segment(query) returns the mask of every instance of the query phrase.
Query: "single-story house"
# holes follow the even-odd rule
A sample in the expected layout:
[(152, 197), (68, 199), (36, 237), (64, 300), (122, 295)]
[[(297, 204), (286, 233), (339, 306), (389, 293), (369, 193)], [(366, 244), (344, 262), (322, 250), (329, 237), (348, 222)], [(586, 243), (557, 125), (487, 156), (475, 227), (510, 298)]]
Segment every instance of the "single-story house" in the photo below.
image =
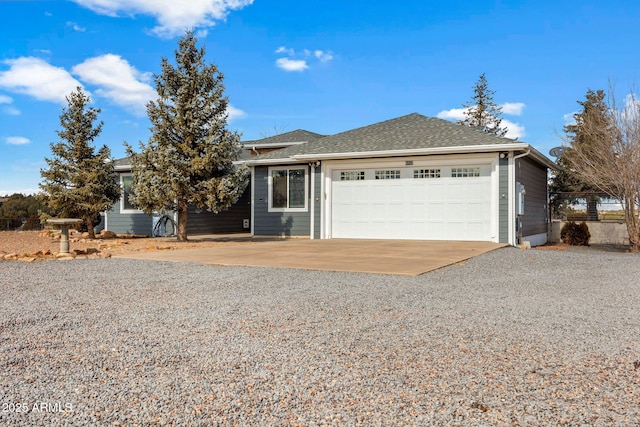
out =
[[(121, 234), (135, 234), (152, 235), (154, 226), (160, 215), (156, 214), (151, 216), (136, 208), (128, 202), (128, 197), (131, 187), (133, 177), (131, 164), (129, 158), (122, 158), (114, 161), (114, 167), (118, 174), (118, 179), (123, 189), (123, 197), (111, 207), (109, 211), (103, 213), (101, 223), (97, 229), (104, 229)], [(190, 207), (188, 215), (187, 231), (188, 235), (207, 234), (219, 234), (248, 232), (250, 228), (251, 209), (250, 204), (250, 184), (240, 198), (231, 208), (218, 214)], [(240, 142), (243, 147), (241, 158), (245, 160), (257, 155), (268, 153), (275, 150), (300, 145), (325, 136), (304, 130), (293, 131), (261, 139)], [(175, 212), (165, 212), (176, 221)]]
[(414, 113), (401, 117), (260, 154), (241, 161), (251, 169), (250, 208), (251, 234), (257, 236), (307, 236), (312, 239), (343, 238), (493, 241), (513, 244), (528, 241), (534, 246), (546, 243), (549, 229), (547, 186), (547, 170), (556, 166), (548, 158), (526, 143), (490, 134), (443, 120)]

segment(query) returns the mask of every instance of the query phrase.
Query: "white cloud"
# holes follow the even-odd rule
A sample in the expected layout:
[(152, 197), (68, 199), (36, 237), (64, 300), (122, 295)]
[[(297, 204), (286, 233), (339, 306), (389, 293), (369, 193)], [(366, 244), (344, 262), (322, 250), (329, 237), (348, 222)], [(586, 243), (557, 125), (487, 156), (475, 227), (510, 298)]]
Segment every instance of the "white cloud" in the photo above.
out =
[(87, 28), (81, 27), (76, 23), (70, 21), (66, 23), (67, 26), (72, 28), (74, 31), (81, 32), (85, 32)]
[(290, 72), (303, 71), (308, 68), (308, 63), (304, 60), (295, 60), (287, 58), (280, 58), (276, 60), (276, 65), (280, 68), (286, 71)]
[(146, 102), (156, 98), (156, 91), (147, 83), (151, 78), (151, 74), (140, 72), (119, 55), (107, 54), (91, 58), (73, 67), (72, 72), (85, 82), (98, 86), (96, 94), (102, 97), (106, 98), (140, 116), (146, 115)]
[(7, 105), (2, 108), (2, 112), (9, 115), (19, 115), (22, 113), (18, 109), (8, 104), (12, 104), (14, 100), (10, 97), (5, 95), (0, 95), (0, 104), (7, 104)]
[(247, 113), (244, 111), (235, 107), (228, 105), (227, 110), (228, 116), (228, 120), (230, 121), (243, 118), (247, 116)]
[(281, 54), (279, 53), (284, 53), (290, 56), (292, 56), (296, 53), (295, 52), (294, 50), (290, 48), (286, 48), (285, 46), (280, 46), (279, 48), (275, 50), (275, 53)]
[(13, 136), (11, 137), (7, 137), (6, 139), (6, 143), (12, 145), (25, 145), (30, 143), (31, 142), (28, 138), (17, 136)]
[(26, 94), (40, 100), (55, 102), (63, 105), (66, 104), (66, 96), (77, 88), (83, 86), (68, 73), (65, 69), (53, 66), (41, 59), (33, 57), (23, 57), (16, 59), (3, 61), (10, 66), (9, 70), (0, 72), (0, 87), (4, 88), (10, 91), (18, 93)]
[(522, 114), (525, 107), (525, 103), (505, 103), (501, 105), (503, 113), (509, 115), (516, 115), (518, 116)]
[(526, 134), (524, 126), (506, 119), (502, 119), (501, 127), (507, 127), (507, 132), (505, 137), (513, 139), (517, 138), (520, 139), (526, 136)]
[[(331, 51), (316, 50), (312, 51), (307, 48), (297, 52), (293, 49), (285, 46), (279, 46), (273, 53), (286, 55), (290, 58), (280, 58), (276, 60), (276, 65), (280, 68), (288, 72), (303, 71), (309, 68), (309, 63), (306, 58), (314, 57), (321, 62), (327, 62), (333, 60), (333, 55)], [(306, 59), (293, 59), (296, 57), (302, 57)]]
[(314, 53), (315, 57), (321, 61), (319, 62), (327, 62), (333, 59), (333, 54), (329, 51), (326, 52), (321, 50), (315, 50)]
[(439, 118), (449, 120), (463, 120), (465, 117), (464, 113), (466, 109), (462, 108), (455, 108), (448, 110), (444, 110), (438, 113), (437, 116)]
[(118, 16), (123, 15), (134, 16), (139, 14), (153, 16), (157, 21), (159, 25), (152, 29), (152, 32), (161, 37), (169, 38), (182, 34), (186, 28), (207, 27), (214, 26), (216, 21), (223, 21), (230, 11), (240, 9), (252, 4), (254, 0), (194, 0), (186, 1), (164, 0), (72, 0), (76, 3), (97, 13), (110, 16)]
[[(506, 127), (507, 129), (506, 137), (512, 139), (517, 138), (519, 139), (526, 136), (525, 127), (519, 124), (503, 118), (501, 122), (501, 127)], [(465, 118), (465, 108), (455, 108), (448, 110), (444, 110), (436, 114), (438, 118), (457, 121)], [(522, 107), (514, 108), (515, 111), (522, 111), (524, 104), (520, 103), (508, 104), (511, 105), (522, 105)], [(510, 114), (519, 115), (514, 113)]]

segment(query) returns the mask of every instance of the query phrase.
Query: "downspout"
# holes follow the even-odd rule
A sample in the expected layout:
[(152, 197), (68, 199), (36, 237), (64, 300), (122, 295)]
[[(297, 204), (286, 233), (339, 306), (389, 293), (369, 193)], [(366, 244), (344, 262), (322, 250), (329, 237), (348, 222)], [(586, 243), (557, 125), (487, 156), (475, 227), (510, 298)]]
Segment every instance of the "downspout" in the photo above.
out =
[[(516, 164), (515, 160), (525, 157), (529, 155), (531, 151), (529, 147), (525, 152), (518, 155), (516, 155), (511, 158), (513, 169), (513, 175), (509, 181), (510, 193), (510, 218), (510, 229), (509, 231), (510, 243), (515, 246), (518, 242), (517, 241), (518, 237), (516, 234), (516, 222), (517, 218), (516, 213), (516, 204), (517, 200), (515, 192), (516, 190), (515, 180), (516, 178), (516, 172), (515, 170)], [(519, 228), (521, 228), (522, 224), (519, 224)]]
[(255, 236), (255, 166), (251, 166), (251, 170), (250, 187), (251, 185), (250, 194), (250, 233), (252, 237)]
[(311, 174), (310, 187), (311, 185), (310, 192), (310, 238), (311, 240), (315, 239), (315, 173), (316, 167), (320, 164), (317, 160), (316, 162), (310, 162), (309, 165)]

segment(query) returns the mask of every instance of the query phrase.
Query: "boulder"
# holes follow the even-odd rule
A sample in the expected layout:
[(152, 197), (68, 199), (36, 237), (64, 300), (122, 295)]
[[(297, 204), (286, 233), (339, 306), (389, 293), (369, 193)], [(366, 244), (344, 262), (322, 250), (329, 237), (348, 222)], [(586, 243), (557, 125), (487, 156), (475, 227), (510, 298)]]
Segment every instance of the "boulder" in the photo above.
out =
[(113, 232), (108, 230), (103, 230), (100, 232), (100, 236), (105, 239), (110, 239), (115, 238), (117, 237), (116, 233)]

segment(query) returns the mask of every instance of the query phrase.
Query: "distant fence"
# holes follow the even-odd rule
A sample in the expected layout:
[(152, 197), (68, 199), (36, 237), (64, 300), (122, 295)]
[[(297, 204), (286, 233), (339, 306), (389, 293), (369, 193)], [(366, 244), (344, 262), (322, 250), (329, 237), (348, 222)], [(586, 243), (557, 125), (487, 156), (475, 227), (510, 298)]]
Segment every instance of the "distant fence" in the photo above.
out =
[[(591, 235), (590, 244), (604, 244), (625, 245), (629, 245), (629, 239), (626, 224), (622, 221), (585, 221)], [(551, 226), (550, 241), (554, 243), (557, 243), (561, 241), (560, 234), (562, 228), (567, 221), (556, 220), (552, 220)]]

